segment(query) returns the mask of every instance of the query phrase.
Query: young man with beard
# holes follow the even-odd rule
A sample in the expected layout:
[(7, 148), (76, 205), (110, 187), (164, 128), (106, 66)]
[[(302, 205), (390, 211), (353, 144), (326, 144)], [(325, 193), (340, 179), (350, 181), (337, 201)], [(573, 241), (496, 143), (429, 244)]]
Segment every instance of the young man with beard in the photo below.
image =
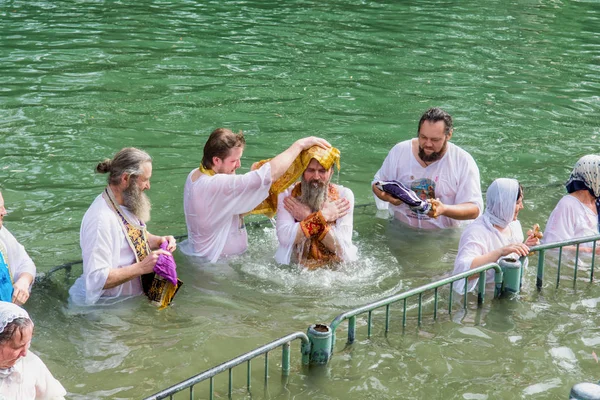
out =
[[(379, 209), (388, 209), (396, 219), (412, 227), (426, 229), (436, 229), (457, 227), (465, 220), (472, 220), (478, 217), (483, 207), (479, 170), (472, 156), (462, 149), (450, 143), (453, 131), (452, 117), (440, 108), (431, 108), (423, 114), (419, 122), (417, 138), (398, 143), (389, 153), (379, 171), (375, 174), (372, 188)], [(415, 192), (421, 199), (431, 201), (435, 207), (427, 214), (422, 214), (412, 210), (404, 203), (377, 188), (374, 182), (392, 180), (400, 182)]]
[[(92, 305), (97, 303), (110, 304), (132, 296), (143, 294), (142, 275), (151, 274), (160, 254), (168, 255), (177, 248), (174, 236), (155, 236), (146, 231), (146, 224), (150, 218), (151, 203), (144, 191), (150, 189), (150, 180), (152, 173), (152, 158), (145, 152), (135, 148), (124, 148), (116, 154), (112, 160), (108, 159), (98, 164), (95, 170), (99, 173), (108, 173), (108, 184), (102, 193), (96, 198), (83, 217), (80, 233), (80, 242), (83, 258), (83, 273), (69, 290), (71, 301), (78, 305)], [(167, 251), (159, 248), (162, 242), (167, 242)]]
[(36, 267), (24, 248), (8, 230), (3, 224), (3, 220), (7, 213), (2, 195), (0, 192), (0, 301), (12, 302), (18, 305), (22, 305), (28, 300), (30, 293), (30, 289), (33, 283), (36, 273)]
[(278, 196), (277, 223), (276, 227), (279, 244), (275, 257), (277, 262), (284, 264), (298, 263), (308, 268), (313, 269), (346, 261), (354, 261), (357, 257), (357, 248), (352, 243), (354, 196), (350, 189), (330, 183), (333, 172), (333, 164), (339, 162), (339, 151), (334, 148), (328, 149), (312, 148), (307, 151), (309, 162), (301, 177), (301, 181)]
[(186, 255), (199, 256), (200, 260), (214, 263), (225, 257), (239, 255), (245, 252), (248, 246), (247, 234), (243, 217), (253, 210), (269, 197), (272, 183), (276, 182), (288, 169), (302, 151), (315, 145), (324, 148), (331, 148), (330, 144), (323, 139), (315, 137), (300, 138), (286, 150), (269, 160), (265, 160), (260, 166), (243, 175), (237, 175), (236, 171), (241, 165), (241, 159), (245, 146), (245, 139), (242, 133), (237, 134), (228, 129), (219, 128), (211, 133), (204, 147), (203, 157), (200, 166), (189, 173), (184, 188), (184, 209), (189, 238), (181, 244), (180, 249)]

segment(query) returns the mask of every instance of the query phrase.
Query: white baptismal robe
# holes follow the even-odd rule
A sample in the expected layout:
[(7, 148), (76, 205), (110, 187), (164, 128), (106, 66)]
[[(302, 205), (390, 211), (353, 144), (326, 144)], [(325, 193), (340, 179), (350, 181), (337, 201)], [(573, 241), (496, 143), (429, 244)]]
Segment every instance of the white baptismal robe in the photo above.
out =
[(266, 163), (260, 168), (242, 175), (230, 174), (217, 174), (210, 176), (202, 173), (196, 181), (191, 181), (194, 170), (188, 175), (184, 189), (184, 210), (188, 233), (188, 239), (180, 245), (180, 249), (184, 254), (198, 256), (210, 262), (216, 262), (219, 258), (241, 254), (246, 251), (248, 245), (247, 234), (242, 215), (251, 211), (267, 198), (272, 181), (270, 163)]
[[(289, 264), (292, 258), (293, 250), (297, 247), (294, 242), (300, 225), (288, 211), (284, 208), (284, 199), (292, 194), (293, 186), (278, 196), (277, 219), (276, 230), (279, 243), (275, 258), (278, 263), (285, 264)], [(352, 244), (353, 222), (354, 196), (351, 190), (342, 186), (336, 185), (339, 192), (339, 198), (346, 198), (350, 204), (349, 212), (343, 217), (336, 220), (335, 225), (330, 226), (340, 250), (336, 255), (343, 261), (349, 262), (357, 260), (357, 250), (356, 246)]]
[[(71, 301), (78, 305), (111, 304), (135, 296), (143, 294), (140, 278), (134, 278), (116, 287), (109, 289), (103, 289), (111, 269), (132, 265), (137, 262), (135, 255), (128, 242), (123, 229), (122, 223), (117, 215), (102, 196), (98, 195), (83, 217), (80, 233), (80, 243), (83, 259), (83, 273), (69, 290)], [(132, 221), (138, 220), (126, 207), (121, 206), (121, 211)]]
[(0, 227), (0, 249), (5, 253), (7, 259), (5, 260), (8, 264), (13, 278), (13, 282), (16, 282), (23, 273), (30, 273), (35, 279), (36, 273), (36, 268), (34, 263), (24, 248), (8, 230), (5, 226)]
[[(480, 184), (480, 176), (478, 168), (472, 156), (464, 150), (448, 141), (446, 152), (441, 159), (424, 168), (413, 155), (412, 140), (402, 141), (391, 149), (382, 166), (376, 174), (373, 182), (395, 180), (400, 182), (417, 193), (422, 199), (429, 198), (438, 198), (444, 204), (453, 205), (465, 203), (471, 203), (476, 204), (480, 211), (484, 208)], [(408, 205), (402, 203), (398, 207), (381, 200), (375, 195), (376, 204), (379, 210), (388, 209), (396, 219), (415, 228), (430, 229), (450, 228), (460, 226), (466, 222), (442, 216), (435, 218), (411, 210)]]
[(25, 357), (20, 358), (14, 366), (14, 371), (7, 377), (0, 378), (0, 400), (62, 400), (66, 394), (64, 387), (53, 377), (51, 373), (39, 357), (30, 351), (28, 351)]
[[(466, 227), (461, 236), (459, 243), (458, 253), (455, 261), (453, 274), (461, 273), (469, 270), (475, 257), (481, 256), (510, 244), (524, 242), (524, 237), (521, 225), (518, 220), (512, 222), (507, 226), (508, 230), (508, 235), (504, 235), (497, 229), (484, 221), (484, 217), (482, 216)], [(464, 278), (453, 283), (453, 289), (460, 294), (464, 293)], [(491, 269), (486, 272), (486, 284), (494, 283), (495, 271)], [(468, 291), (472, 291), (477, 286), (478, 278), (469, 281)], [(527, 265), (527, 259), (525, 265)]]
[[(544, 231), (543, 243), (551, 243), (579, 238), (598, 234), (598, 216), (575, 197), (571, 195), (564, 195), (551, 213)], [(581, 244), (581, 246), (592, 247), (592, 243)]]

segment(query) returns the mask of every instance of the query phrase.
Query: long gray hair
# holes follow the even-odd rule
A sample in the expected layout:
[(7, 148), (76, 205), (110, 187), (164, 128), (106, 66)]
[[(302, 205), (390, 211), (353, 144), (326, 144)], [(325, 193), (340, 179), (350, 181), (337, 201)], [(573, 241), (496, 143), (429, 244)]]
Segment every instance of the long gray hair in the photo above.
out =
[(145, 162), (152, 162), (152, 159), (149, 154), (144, 151), (131, 147), (121, 149), (112, 159), (107, 159), (99, 163), (96, 168), (96, 172), (101, 173), (109, 173), (108, 180), (108, 184), (118, 185), (122, 175), (124, 173), (135, 176), (139, 176), (143, 173), (142, 166)]

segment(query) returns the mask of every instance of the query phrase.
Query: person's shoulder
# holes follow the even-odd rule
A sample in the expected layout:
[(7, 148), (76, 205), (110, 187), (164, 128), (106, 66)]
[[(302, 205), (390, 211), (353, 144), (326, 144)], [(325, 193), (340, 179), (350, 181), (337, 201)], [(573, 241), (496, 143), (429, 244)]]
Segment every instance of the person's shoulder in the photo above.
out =
[(413, 139), (408, 139), (397, 143), (392, 149), (393, 150), (400, 150), (411, 149), (412, 151), (412, 143)]
[(106, 201), (102, 195), (98, 195), (94, 200), (90, 206), (85, 213), (82, 220), (82, 224), (97, 223), (102, 223), (112, 218), (116, 218), (116, 215), (108, 205)]
[(483, 218), (484, 217), (480, 216), (465, 226), (461, 234), (461, 238), (463, 236), (478, 234), (488, 231), (489, 229), (485, 223)]
[(466, 157), (472, 159), (473, 159), (472, 155), (466, 150), (450, 141), (448, 141), (448, 151), (460, 157)]

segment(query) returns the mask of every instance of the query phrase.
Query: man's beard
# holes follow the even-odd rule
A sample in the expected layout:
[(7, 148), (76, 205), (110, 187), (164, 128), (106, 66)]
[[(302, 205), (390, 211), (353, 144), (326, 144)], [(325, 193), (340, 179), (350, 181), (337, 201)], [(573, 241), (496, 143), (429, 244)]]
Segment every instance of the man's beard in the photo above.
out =
[(445, 139), (444, 143), (440, 151), (438, 152), (432, 152), (431, 154), (427, 155), (422, 147), (419, 146), (418, 155), (421, 160), (425, 162), (433, 162), (438, 160), (442, 158), (442, 157), (445, 153), (447, 146), (447, 139)]
[(122, 193), (123, 205), (129, 209), (141, 222), (146, 223), (150, 220), (151, 203), (148, 197), (138, 186), (134, 179), (130, 184)]
[(306, 205), (310, 208), (312, 212), (316, 212), (322, 209), (323, 205), (327, 199), (328, 190), (328, 186), (329, 182), (320, 182), (315, 180), (308, 182), (302, 176), (301, 183), (301, 202)]

